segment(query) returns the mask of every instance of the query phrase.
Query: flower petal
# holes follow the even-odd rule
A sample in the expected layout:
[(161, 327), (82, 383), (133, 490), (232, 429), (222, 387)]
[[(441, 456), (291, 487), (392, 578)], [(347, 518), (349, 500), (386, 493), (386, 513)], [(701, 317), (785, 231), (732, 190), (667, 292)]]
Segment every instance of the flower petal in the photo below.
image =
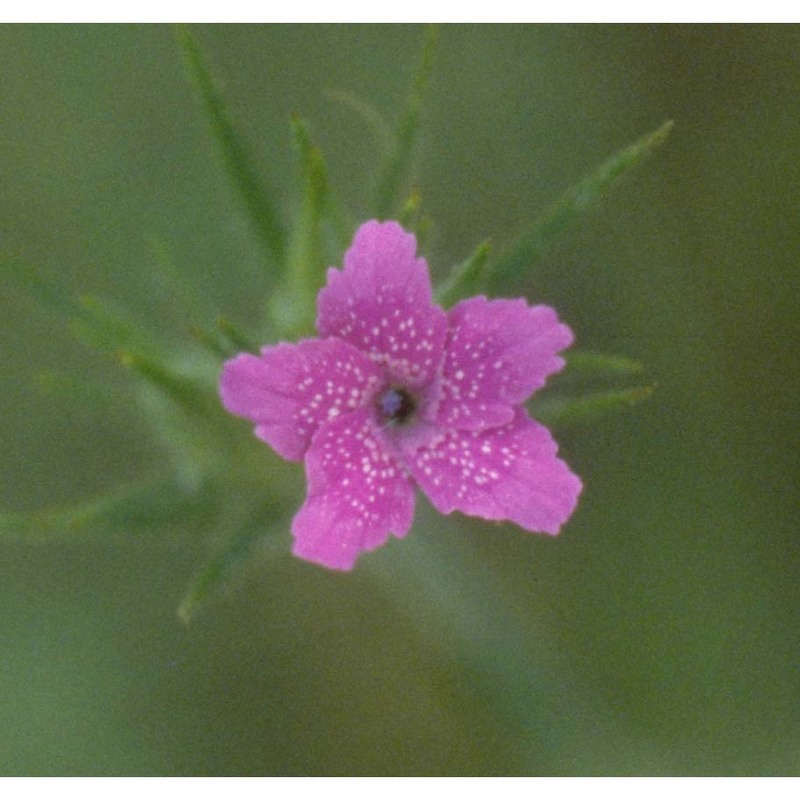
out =
[(380, 368), (350, 344), (336, 339), (305, 340), (295, 344), (283, 343), (263, 349), (260, 356), (241, 354), (225, 363), (220, 382), (220, 392), (224, 407), (230, 412), (249, 419), (256, 424), (256, 434), (288, 460), (302, 460), (316, 431), (326, 421), (361, 407), (384, 381)]
[(446, 343), (438, 421), (442, 426), (474, 430), (507, 424), (514, 416), (513, 406), (520, 404), (545, 383), (546, 378), (563, 367), (564, 361), (556, 353), (572, 344), (573, 335), (570, 329), (558, 320), (556, 312), (547, 305), (530, 306), (523, 300), (490, 300), (480, 296), (458, 303), (448, 314), (449, 329)]
[(446, 331), (446, 318), (443, 310), (433, 304), (430, 280), (426, 260), (416, 257), (416, 239), (397, 223), (370, 221), (359, 228), (345, 257), (343, 270), (328, 269), (327, 285), (319, 294), (317, 326), (321, 336), (337, 336), (354, 345), (386, 368), (391, 379), (404, 385), (418, 387), (429, 383), (440, 362)]
[(408, 463), (412, 475), (437, 509), (446, 514), (455, 510), (493, 520), (510, 520), (527, 530), (556, 534), (575, 508), (582, 484), (563, 461), (556, 457), (557, 446), (546, 427), (530, 419), (521, 408), (508, 425), (483, 431), (450, 431), (433, 447), (418, 451)]
[(349, 415), (331, 420), (321, 426), (306, 456), (307, 499), (293, 520), (292, 529), (295, 540), (293, 551), (295, 555), (330, 568), (350, 571), (360, 553), (375, 549), (386, 542), (390, 534), (403, 538), (411, 526), (414, 508), (414, 489), (406, 471), (382, 444), (371, 409), (361, 409)]

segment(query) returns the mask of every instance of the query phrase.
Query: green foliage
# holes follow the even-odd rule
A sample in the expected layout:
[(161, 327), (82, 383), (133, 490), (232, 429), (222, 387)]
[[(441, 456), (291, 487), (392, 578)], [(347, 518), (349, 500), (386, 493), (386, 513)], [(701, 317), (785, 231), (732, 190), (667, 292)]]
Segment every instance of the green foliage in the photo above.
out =
[(221, 316), (217, 318), (216, 325), (218, 330), (233, 352), (243, 352), (257, 353), (259, 349), (258, 345), (254, 342), (245, 334), (236, 328), (229, 320)]
[(414, 76), (411, 91), (404, 110), (399, 119), (392, 148), (388, 153), (379, 171), (373, 206), (375, 216), (380, 219), (387, 219), (396, 213), (399, 200), (403, 193), (411, 166), (416, 142), (418, 137), (423, 100), (433, 65), (433, 60), (438, 34), (437, 27), (432, 25), (427, 28), (419, 64)]
[(326, 165), (319, 148), (313, 144), (306, 123), (296, 114), (292, 119), (292, 130), (299, 159), (300, 186), (299, 190), (300, 202), (290, 240), (284, 284), (271, 296), (269, 308), (270, 317), (277, 330), (288, 339), (308, 334), (313, 326), (316, 294), (320, 287), (327, 256), (322, 225), (332, 219), (343, 227), (342, 219), (331, 196)]
[(178, 608), (178, 618), (187, 625), (194, 619), (200, 608), (231, 584), (238, 574), (242, 573), (245, 567), (260, 557), (274, 558), (288, 555), (288, 549), (283, 538), (278, 538), (278, 532), (285, 527), (282, 519), (280, 524), (275, 524), (275, 509), (266, 505), (259, 513), (254, 513), (237, 532), (223, 549), (215, 554), (195, 575)]
[(210, 392), (208, 385), (181, 373), (181, 371), (132, 351), (123, 350), (118, 353), (120, 362), (142, 378), (150, 385), (177, 404), (188, 416), (216, 420), (220, 417), (219, 403), (215, 392)]
[(603, 354), (578, 350), (570, 350), (565, 356), (569, 373), (575, 375), (600, 376), (625, 376), (640, 373), (643, 369), (643, 365), (635, 360), (622, 356)]
[(248, 351), (248, 347), (237, 348), (231, 345), (230, 341), (226, 340), (219, 331), (210, 331), (198, 326), (192, 326), (190, 333), (194, 338), (212, 358), (221, 361), (234, 356), (237, 352), (244, 351)]
[(21, 266), (12, 270), (11, 275), (17, 286), (48, 311), (62, 318), (72, 333), (85, 343), (102, 351), (109, 352), (124, 348), (130, 348), (153, 356), (164, 353), (164, 348), (156, 337), (143, 330), (109, 302), (95, 296), (73, 297), (55, 282), (47, 281), (32, 271)]
[(632, 359), (622, 356), (576, 350), (565, 353), (566, 366), (563, 372), (555, 376), (548, 391), (535, 395), (528, 405), (532, 414), (536, 419), (550, 427), (563, 428), (590, 422), (611, 413), (622, 411), (650, 397), (656, 389), (654, 384), (620, 387), (614, 385), (632, 378), (638, 378), (644, 369), (642, 364)]
[(93, 534), (103, 537), (116, 536), (163, 535), (168, 529), (183, 530), (188, 523), (199, 530), (215, 518), (220, 497), (206, 487), (197, 492), (190, 492), (173, 476), (151, 479), (129, 486), (118, 488), (96, 498), (71, 505), (40, 509), (35, 511), (0, 514), (0, 534), (3, 538), (35, 541), (56, 539), (60, 540)]
[(619, 181), (656, 149), (664, 143), (674, 124), (669, 121), (609, 158), (570, 189), (537, 220), (497, 261), (492, 264), (486, 274), (486, 289), (492, 291), (507, 287), (532, 270), (543, 257), (581, 218), (584, 213), (606, 196), (618, 185)]
[(491, 242), (487, 240), (480, 244), (466, 260), (452, 268), (451, 273), (447, 280), (436, 289), (436, 300), (445, 307), (453, 305), (457, 300), (480, 293), (486, 279), (485, 272), (491, 250)]
[(176, 314), (182, 316), (184, 321), (190, 325), (196, 325), (198, 321), (207, 319), (212, 310), (208, 297), (200, 290), (195, 281), (189, 279), (172, 253), (169, 244), (162, 239), (151, 234), (144, 236), (152, 261), (149, 270), (154, 289), (158, 295), (168, 297)]
[(412, 189), (403, 205), (397, 215), (397, 220), (405, 229), (416, 229), (419, 224), (419, 220), (421, 211), (422, 199), (421, 191), (415, 185)]
[(395, 150), (397, 146), (397, 138), (391, 126), (380, 111), (368, 101), (354, 93), (341, 90), (329, 90), (326, 94), (330, 98), (340, 103), (356, 114), (367, 126), (372, 132), (378, 145), (379, 152), (385, 155)]
[(271, 200), (271, 193), (263, 186), (263, 181), (246, 144), (236, 127), (206, 63), (198, 41), (191, 28), (181, 25), (178, 29), (178, 40), (183, 51), (188, 70), (204, 108), (207, 118), (227, 171), (239, 193), (243, 206), (249, 217), (259, 238), (276, 264), (281, 268), (285, 261), (287, 245), (285, 228), (278, 210)]
[(533, 416), (548, 426), (561, 428), (577, 424), (590, 422), (611, 412), (619, 411), (636, 404), (650, 397), (655, 390), (655, 385), (645, 385), (626, 389), (600, 391), (573, 397), (556, 396), (537, 398), (531, 405)]

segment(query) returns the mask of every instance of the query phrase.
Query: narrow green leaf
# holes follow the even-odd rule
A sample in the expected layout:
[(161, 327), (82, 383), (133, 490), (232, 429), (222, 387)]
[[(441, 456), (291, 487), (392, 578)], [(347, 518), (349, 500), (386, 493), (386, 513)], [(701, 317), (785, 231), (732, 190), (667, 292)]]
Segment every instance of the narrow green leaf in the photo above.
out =
[(417, 217), (412, 226), (411, 230), (415, 236), (417, 244), (417, 252), (426, 252), (434, 225), (432, 217), (426, 214), (422, 214)]
[(292, 116), (292, 130), (299, 159), (302, 198), (300, 212), (293, 231), (289, 259), (289, 265), (292, 276), (305, 285), (316, 283), (320, 276), (314, 272), (320, 272), (324, 261), (322, 256), (321, 229), (323, 217), (331, 211), (331, 199), (327, 168), (320, 150), (312, 141), (306, 124), (302, 118), (297, 115)]
[(578, 350), (565, 354), (566, 364), (566, 373), (583, 376), (605, 376), (630, 375), (640, 373), (643, 369), (643, 364), (625, 356), (611, 355)]
[(378, 143), (379, 149), (384, 153), (389, 153), (397, 147), (397, 139), (393, 130), (381, 112), (373, 105), (354, 93), (340, 90), (330, 90), (325, 93), (329, 98), (341, 103), (346, 106), (360, 117), (373, 133)]
[[(320, 149), (312, 140), (306, 122), (298, 115), (292, 115), (292, 130), (300, 164), (300, 193), (302, 198), (301, 213), (293, 234), (292, 247), (303, 251), (305, 243), (316, 245), (316, 249), (311, 249), (309, 255), (316, 258), (316, 267), (323, 267), (341, 256), (341, 251), (349, 245), (355, 225), (350, 215), (334, 192), (329, 179), (329, 173)], [(321, 281), (321, 275), (314, 275), (315, 292)], [(327, 250), (325, 244), (331, 245)]]
[(546, 425), (562, 427), (592, 421), (611, 412), (623, 410), (650, 397), (656, 389), (654, 384), (626, 389), (604, 391), (577, 397), (556, 397), (536, 400), (531, 405), (531, 412), (534, 418)]
[(211, 312), (206, 294), (198, 289), (196, 282), (189, 276), (182, 273), (164, 241), (155, 235), (147, 235), (145, 239), (153, 259), (151, 269), (155, 283), (159, 290), (159, 294), (165, 294), (172, 298), (179, 311), (190, 321), (207, 318)]
[(291, 120), (292, 133), (299, 162), (299, 176), (300, 214), (293, 230), (289, 260), (292, 267), (292, 259), (296, 260), (306, 256), (306, 261), (318, 268), (313, 277), (316, 288), (320, 282), (320, 267), (326, 266), (341, 256), (341, 251), (350, 244), (355, 225), (355, 221), (334, 192), (329, 179), (329, 173), (320, 148), (313, 141), (305, 121), (298, 114), (293, 114)]
[(260, 239), (276, 263), (283, 267), (286, 253), (286, 234), (277, 209), (270, 199), (270, 193), (263, 185), (246, 145), (233, 124), (232, 119), (205, 61), (199, 44), (192, 30), (187, 26), (178, 26), (178, 37), (188, 68), (206, 112), (213, 133), (227, 170), (237, 189), (249, 216)]
[(431, 72), (438, 31), (436, 25), (429, 25), (426, 30), (420, 61), (414, 76), (411, 91), (404, 111), (399, 120), (395, 136), (396, 142), (380, 169), (375, 191), (374, 210), (377, 217), (383, 219), (393, 216), (402, 193), (409, 173), (417, 137), (424, 94)]
[(123, 312), (117, 309), (107, 300), (87, 294), (79, 299), (80, 314), (74, 321), (74, 328), (79, 336), (100, 349), (110, 351), (119, 348), (134, 348), (153, 355), (163, 353), (164, 349), (151, 334), (128, 318)]
[(446, 280), (436, 291), (437, 302), (447, 308), (462, 298), (480, 293), (485, 280), (485, 271), (491, 249), (490, 240), (484, 240), (467, 259), (454, 267)]
[(226, 460), (233, 460), (237, 467), (241, 457), (239, 451), (248, 440), (242, 440), (238, 433), (238, 421), (224, 411), (218, 395), (218, 385), (221, 363), (218, 358), (210, 358), (204, 353), (195, 350), (187, 356), (165, 360), (154, 360), (134, 351), (123, 351), (116, 353), (122, 364), (142, 380), (132, 395), (171, 461), (180, 481), (191, 490), (201, 485), (209, 475), (234, 468)]
[(299, 159), (301, 186), (301, 200), (289, 246), (285, 281), (281, 287), (271, 295), (269, 308), (270, 316), (281, 334), (288, 336), (299, 335), (311, 329), (314, 317), (314, 300), (322, 278), (324, 260), (322, 241), (322, 217), (329, 208), (329, 192), (327, 172), (320, 150), (312, 142), (306, 125), (298, 115), (292, 115), (292, 130)]
[(195, 576), (178, 609), (178, 617), (185, 624), (189, 624), (194, 618), (199, 608), (219, 592), (235, 578), (237, 572), (257, 556), (267, 554), (273, 556), (288, 552), (287, 544), (273, 535), (280, 526), (274, 524), (274, 513), (271, 509), (252, 518), (231, 541), (224, 550), (211, 559)]
[(205, 349), (211, 356), (217, 359), (222, 360), (229, 358), (234, 355), (238, 351), (227, 340), (222, 341), (219, 333), (206, 331), (205, 329), (195, 326), (190, 329), (191, 334)]
[(433, 223), (431, 217), (422, 211), (422, 195), (418, 187), (413, 187), (401, 209), (396, 216), (397, 221), (407, 230), (413, 232), (416, 238), (418, 251), (424, 251), (428, 240)]
[(409, 230), (413, 230), (416, 226), (418, 220), (422, 202), (422, 194), (418, 187), (413, 187), (407, 199), (398, 213), (397, 220), (403, 227)]
[(85, 343), (104, 351), (112, 351), (122, 348), (133, 348), (152, 354), (162, 353), (162, 347), (153, 336), (129, 319), (109, 302), (95, 296), (88, 295), (77, 299), (53, 281), (47, 281), (29, 270), (22, 268), (13, 273), (18, 284), (43, 307), (64, 319), (72, 332)]
[(217, 320), (217, 328), (232, 348), (234, 352), (240, 352), (259, 353), (259, 346), (254, 342), (245, 334), (240, 331), (227, 319), (220, 316)]
[(577, 221), (586, 210), (610, 192), (624, 175), (640, 163), (666, 140), (673, 126), (672, 121), (668, 121), (655, 131), (648, 134), (608, 159), (567, 192), (553, 205), (544, 214), (491, 268), (487, 275), (488, 289), (504, 287), (530, 270)]
[(174, 401), (178, 406), (191, 415), (210, 419), (216, 423), (222, 416), (218, 399), (208, 386), (193, 378), (185, 375), (165, 362), (155, 360), (134, 351), (122, 350), (117, 354), (121, 363), (143, 378), (146, 382)]
[(93, 499), (74, 504), (26, 512), (0, 514), (0, 536), (5, 538), (33, 540), (37, 541), (84, 535), (97, 532), (103, 535), (130, 535), (164, 530), (168, 526), (178, 528), (188, 524), (196, 527), (213, 518), (218, 500), (213, 492), (205, 491), (190, 495), (173, 477), (155, 479), (113, 491)]

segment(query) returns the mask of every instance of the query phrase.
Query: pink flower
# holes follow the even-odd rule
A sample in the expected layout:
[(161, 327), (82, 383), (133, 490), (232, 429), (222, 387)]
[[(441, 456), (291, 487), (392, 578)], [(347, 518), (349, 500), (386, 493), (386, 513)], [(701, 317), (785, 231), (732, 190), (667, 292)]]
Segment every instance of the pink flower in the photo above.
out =
[(489, 300), (481, 296), (462, 301), (447, 312), (434, 304), (426, 260), (416, 257), (416, 239), (395, 222), (362, 224), (344, 258), (344, 270), (329, 269), (326, 287), (318, 294), (317, 338), (265, 347), (259, 356), (241, 354), (225, 363), (221, 379), (221, 399), (226, 409), (255, 423), (255, 434), (286, 459), (305, 462), (308, 494), (292, 525), (295, 555), (334, 569), (351, 570), (360, 554), (385, 544), (390, 534), (403, 538), (412, 525), (415, 487), (419, 487), (442, 514), (457, 511), (491, 520), (510, 520), (527, 530), (555, 534), (574, 511), (582, 483), (556, 455), (557, 446), (547, 429), (529, 417), (521, 404), (565, 363), (556, 353), (571, 345), (573, 335), (548, 305), (528, 306), (524, 300)]

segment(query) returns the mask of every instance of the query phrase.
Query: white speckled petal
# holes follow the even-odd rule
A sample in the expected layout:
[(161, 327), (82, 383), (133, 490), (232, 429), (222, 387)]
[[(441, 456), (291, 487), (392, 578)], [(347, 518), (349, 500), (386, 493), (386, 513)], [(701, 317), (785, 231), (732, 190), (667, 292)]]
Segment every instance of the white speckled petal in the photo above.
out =
[(528, 417), (524, 410), (518, 410), (513, 420), (505, 426), (482, 431), (450, 431), (430, 447), (419, 450), (408, 462), (410, 472), (436, 508), (444, 514), (457, 510), (466, 514), (492, 520), (511, 520), (526, 530), (555, 534), (574, 511), (582, 486), (581, 481), (557, 455), (557, 446), (546, 428)]
[(331, 420), (320, 427), (306, 456), (307, 499), (293, 521), (292, 531), (295, 538), (293, 553), (299, 557), (334, 569), (351, 570), (360, 554), (383, 545), (392, 534), (400, 538), (407, 533), (412, 523), (414, 508), (414, 489), (406, 470), (383, 444), (377, 430), (373, 410), (365, 408), (343, 417)]
[(372, 361), (348, 343), (335, 339), (305, 340), (295, 344), (282, 343), (272, 347), (265, 347), (260, 356), (242, 354), (225, 363), (220, 383), (220, 391), (223, 404), (228, 411), (251, 420), (256, 426), (255, 433), (286, 459), (302, 460), (316, 431), (326, 421), (352, 412), (367, 403), (384, 380), (381, 369)]
[(445, 311), (433, 304), (429, 273), (425, 259), (416, 257), (416, 239), (396, 223), (371, 221), (361, 226), (345, 256), (343, 270), (329, 269), (327, 284), (319, 295), (317, 326), (321, 336), (335, 336), (348, 341), (385, 368), (390, 379), (407, 387), (418, 387), (428, 384), (434, 377), (440, 364), (446, 331)]
[(573, 337), (571, 330), (559, 320), (555, 311), (547, 305), (530, 306), (523, 300), (489, 300), (480, 296), (458, 303), (448, 314), (449, 327), (445, 350), (438, 421), (441, 426), (475, 430), (506, 424), (514, 417), (514, 409), (544, 384), (547, 377), (563, 367), (565, 361), (556, 354), (571, 344)]

